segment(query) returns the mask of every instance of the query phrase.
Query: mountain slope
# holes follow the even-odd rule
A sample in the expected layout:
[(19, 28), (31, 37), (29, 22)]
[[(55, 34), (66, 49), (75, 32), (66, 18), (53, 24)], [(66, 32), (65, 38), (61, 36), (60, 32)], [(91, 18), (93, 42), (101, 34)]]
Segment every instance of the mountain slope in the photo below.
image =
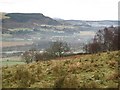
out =
[(32, 28), (40, 26), (41, 24), (50, 25), (60, 25), (60, 22), (57, 21), (52, 19), (52, 18), (44, 16), (43, 14), (37, 13), (10, 13), (3, 15), (6, 17), (10, 17), (8, 18), (3, 18), (2, 22), (3, 26), (3, 31), (5, 29), (20, 28)]
[(2, 78), (3, 82), (3, 88), (29, 88), (27, 87), (34, 88), (117, 88), (118, 86), (119, 75), (118, 72), (118, 61), (120, 57), (120, 51), (115, 51), (113, 52), (103, 53), (88, 55), (80, 55), (67, 57), (59, 60), (43, 61), (40, 62), (23, 65), (17, 65), (10, 67), (4, 67), (2, 68), (3, 76)]

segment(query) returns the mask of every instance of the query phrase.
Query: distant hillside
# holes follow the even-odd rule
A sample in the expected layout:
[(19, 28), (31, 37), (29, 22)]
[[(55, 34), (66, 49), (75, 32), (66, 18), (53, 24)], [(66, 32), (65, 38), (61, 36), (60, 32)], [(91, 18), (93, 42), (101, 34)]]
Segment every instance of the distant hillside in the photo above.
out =
[(79, 20), (65, 20), (65, 22), (70, 24), (73, 25), (83, 26), (88, 27), (108, 27), (113, 25), (114, 26), (118, 26), (118, 21), (116, 20), (105, 20), (97, 21), (93, 21)]
[(51, 25), (59, 25), (61, 24), (57, 21), (49, 17), (44, 16), (43, 14), (37, 13), (7, 13), (9, 14), (5, 14), (4, 17), (10, 17), (8, 18), (3, 18), (3, 22), (2, 20), (3, 24), (3, 30), (6, 29), (6, 30), (12, 28), (25, 28), (23, 27), (28, 28), (33, 28), (38, 26), (42, 24)]
[(18, 65), (13, 66), (9, 67), (3, 67), (2, 70), (3, 74), (2, 78), (3, 84), (2, 82), (3, 88), (115, 88), (117, 89), (119, 81), (118, 67), (118, 63), (120, 56), (120, 51), (115, 51), (113, 52), (101, 53), (97, 54), (87, 55), (78, 55), (67, 57), (61, 58), (56, 60), (46, 61), (35, 62), (30, 64)]
[(35, 21), (39, 23), (40, 24), (44, 24), (53, 25), (57, 25), (61, 23), (59, 23), (55, 20), (52, 19), (52, 18), (44, 16), (43, 14), (37, 13), (11, 13), (9, 14), (4, 15), (11, 18), (10, 19), (6, 19), (6, 20), (10, 20), (18, 22), (26, 22), (33, 21), (34, 22)]

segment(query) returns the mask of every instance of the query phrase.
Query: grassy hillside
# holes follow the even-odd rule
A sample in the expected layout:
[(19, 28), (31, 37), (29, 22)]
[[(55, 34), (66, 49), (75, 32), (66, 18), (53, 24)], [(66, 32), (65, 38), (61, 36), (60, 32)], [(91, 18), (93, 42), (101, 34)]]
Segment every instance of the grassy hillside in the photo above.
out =
[(42, 15), (44, 14), (38, 13), (8, 13), (2, 16), (5, 17), (10, 17), (8, 18), (3, 18), (2, 24), (3, 22), (3, 27), (8, 29), (17, 28), (24, 28), (22, 27), (26, 28), (29, 28), (35, 26), (42, 25), (40, 24), (53, 25), (59, 25), (61, 24), (57, 21), (49, 17)]
[(9, 67), (4, 67), (2, 68), (3, 76), (3, 88), (69, 88), (67, 87), (72, 88), (117, 88), (118, 86), (119, 77), (118, 72), (118, 62), (120, 59), (120, 51), (115, 51), (113, 52), (108, 53), (104, 53), (89, 55), (79, 55), (67, 57), (60, 59), (48, 61), (43, 61), (35, 63), (36, 62), (29, 64), (21, 65), (17, 65)]
[(2, 17), (3, 21), (2, 19), (2, 25), (3, 29), (2, 27), (2, 33), (5, 33), (3, 34), (11, 32), (8, 30), (10, 29), (14, 29), (19, 28), (17, 29), (22, 28), (30, 28), (37, 27), (37, 28), (44, 24), (45, 25), (61, 25), (61, 23), (49, 17), (42, 15), (44, 14), (38, 13), (4, 13), (0, 15), (0, 20)]

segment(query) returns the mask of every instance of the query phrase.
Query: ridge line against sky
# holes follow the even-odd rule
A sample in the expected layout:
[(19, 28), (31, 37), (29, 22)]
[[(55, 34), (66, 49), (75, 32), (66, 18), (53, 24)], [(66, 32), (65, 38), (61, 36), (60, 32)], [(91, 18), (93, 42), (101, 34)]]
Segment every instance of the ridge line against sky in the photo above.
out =
[(0, 0), (0, 12), (13, 13), (41, 13), (47, 16), (54, 18), (59, 18), (67, 20), (99, 20), (118, 20), (118, 4), (119, 0)]

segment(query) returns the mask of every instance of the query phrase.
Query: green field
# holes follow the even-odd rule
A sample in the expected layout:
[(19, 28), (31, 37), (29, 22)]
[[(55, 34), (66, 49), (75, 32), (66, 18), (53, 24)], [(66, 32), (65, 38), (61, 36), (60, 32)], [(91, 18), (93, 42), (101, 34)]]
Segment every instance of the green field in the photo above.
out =
[(2, 66), (8, 66), (20, 64), (26, 64), (24, 62), (16, 61), (2, 61)]
[(20, 64), (25, 64), (25, 62), (21, 61), (21, 57), (16, 56), (12, 57), (4, 58), (0, 59), (1, 60), (0, 64), (3, 66), (8, 66)]
[(2, 78), (2, 82), (3, 88), (116, 88), (118, 87), (119, 79), (120, 78), (118, 72), (118, 62), (120, 59), (120, 51), (113, 51), (115, 52), (102, 53), (87, 55), (78, 55), (66, 57), (61, 59), (46, 61), (41, 61), (28, 64), (20, 65), (13, 65), (9, 67), (2, 67), (3, 76)]

